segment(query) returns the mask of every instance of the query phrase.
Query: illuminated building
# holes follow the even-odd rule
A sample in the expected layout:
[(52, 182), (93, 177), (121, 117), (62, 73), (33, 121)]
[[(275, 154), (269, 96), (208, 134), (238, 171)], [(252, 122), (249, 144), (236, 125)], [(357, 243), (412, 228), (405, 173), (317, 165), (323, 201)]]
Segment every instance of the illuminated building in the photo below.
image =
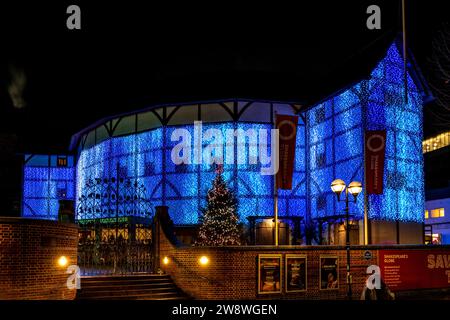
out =
[[(332, 96), (309, 107), (290, 102), (235, 99), (153, 106), (135, 112), (103, 119), (73, 136), (70, 149), (76, 152), (74, 167), (60, 173), (49, 167), (37, 169), (29, 161), (25, 167), (23, 216), (55, 218), (57, 210), (53, 199), (57, 199), (58, 186), (64, 181), (75, 181), (66, 197), (76, 200), (79, 208), (79, 199), (89, 179), (110, 179), (114, 177), (132, 180), (143, 185), (153, 206), (168, 205), (171, 217), (176, 225), (192, 225), (197, 223), (201, 208), (205, 203), (205, 196), (215, 174), (212, 166), (191, 164), (175, 165), (169, 157), (176, 142), (171, 141), (172, 131), (181, 127), (192, 133), (194, 121), (202, 121), (204, 131), (213, 128), (224, 132), (228, 129), (272, 129), (274, 113), (299, 115), (293, 183), (293, 190), (279, 192), (279, 216), (302, 216), (306, 222), (338, 215), (342, 210), (330, 188), (330, 184), (336, 177), (348, 182), (356, 180), (364, 183), (364, 130), (387, 130), (387, 139), (383, 195), (368, 195), (367, 204), (369, 220), (397, 223), (397, 239), (399, 223), (411, 224), (422, 228), (425, 201), (422, 146), (422, 102), (428, 98), (417, 70), (409, 62), (407, 77), (407, 102), (404, 97), (403, 59), (395, 42), (389, 48), (385, 56), (372, 71), (369, 78), (350, 85)], [(238, 164), (224, 164), (224, 177), (237, 194), (241, 221), (246, 222), (248, 216), (272, 216), (274, 203), (273, 176), (260, 175), (260, 165)], [(351, 211), (354, 222), (362, 220), (364, 213), (364, 197), (360, 196)], [(110, 218), (116, 215), (112, 207), (96, 213), (92, 217)], [(247, 139), (235, 142), (234, 151), (240, 146), (250, 151)], [(130, 213), (122, 212), (121, 216), (140, 215), (135, 211)], [(64, 178), (66, 174), (77, 179)], [(40, 195), (32, 199), (31, 195)], [(35, 172), (43, 170), (44, 174)]]
[(437, 135), (424, 140), (422, 143), (423, 147), (423, 153), (427, 153), (433, 151), (443, 148), (444, 148), (450, 145), (450, 131), (446, 132), (444, 132)]
[(449, 132), (442, 132), (441, 134), (426, 138), (423, 142), (423, 150), (425, 163), (427, 182), (426, 187), (425, 222), (425, 239), (426, 243), (441, 244), (450, 244), (450, 178), (449, 174), (450, 170), (450, 136)]
[(427, 197), (425, 215), (425, 242), (435, 244), (450, 244), (450, 220), (449, 216), (450, 210), (450, 189), (449, 187), (441, 189), (435, 189), (427, 193)]

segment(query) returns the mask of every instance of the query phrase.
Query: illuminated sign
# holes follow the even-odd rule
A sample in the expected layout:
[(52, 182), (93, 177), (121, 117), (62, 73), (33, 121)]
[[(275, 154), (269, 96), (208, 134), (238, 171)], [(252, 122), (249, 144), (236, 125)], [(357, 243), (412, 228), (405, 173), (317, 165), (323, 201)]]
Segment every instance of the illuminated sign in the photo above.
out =
[(128, 217), (121, 217), (117, 218), (110, 218), (92, 219), (84, 219), (78, 220), (78, 224), (101, 223), (99, 224), (110, 224), (118, 222), (128, 222)]

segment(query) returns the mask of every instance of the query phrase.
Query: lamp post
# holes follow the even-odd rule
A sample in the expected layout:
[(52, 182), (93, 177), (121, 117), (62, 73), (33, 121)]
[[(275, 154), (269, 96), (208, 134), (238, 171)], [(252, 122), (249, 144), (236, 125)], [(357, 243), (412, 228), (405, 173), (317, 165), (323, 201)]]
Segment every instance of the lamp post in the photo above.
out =
[(336, 179), (331, 183), (331, 187), (332, 191), (336, 194), (338, 201), (341, 201), (340, 197), (341, 193), (345, 190), (345, 203), (346, 225), (346, 239), (347, 267), (346, 265), (347, 277), (346, 277), (348, 288), (347, 297), (350, 301), (352, 297), (351, 279), (350, 270), (350, 246), (349, 213), (349, 192), (353, 195), (355, 203), (359, 193), (362, 191), (362, 185), (360, 182), (354, 181), (349, 184), (347, 189), (345, 182), (340, 179)]

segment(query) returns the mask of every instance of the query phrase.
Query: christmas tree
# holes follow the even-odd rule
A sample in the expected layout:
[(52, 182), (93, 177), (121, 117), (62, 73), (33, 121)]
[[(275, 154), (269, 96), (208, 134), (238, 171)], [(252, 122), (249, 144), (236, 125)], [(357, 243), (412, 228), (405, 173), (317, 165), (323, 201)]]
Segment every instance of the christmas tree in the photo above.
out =
[(199, 230), (196, 245), (204, 246), (241, 245), (241, 236), (239, 220), (237, 209), (237, 201), (234, 192), (229, 189), (222, 175), (223, 170), (222, 166), (218, 166), (216, 170), (216, 175), (211, 188), (207, 194), (207, 203), (206, 207), (202, 209), (202, 215), (199, 220), (201, 224)]

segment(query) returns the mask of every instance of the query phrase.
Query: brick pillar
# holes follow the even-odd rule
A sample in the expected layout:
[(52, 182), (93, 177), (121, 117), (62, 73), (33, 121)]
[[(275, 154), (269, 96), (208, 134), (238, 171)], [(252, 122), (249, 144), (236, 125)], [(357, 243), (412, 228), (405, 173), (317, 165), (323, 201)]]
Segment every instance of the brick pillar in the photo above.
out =
[(155, 206), (156, 211), (153, 223), (152, 232), (153, 246), (152, 244), (154, 262), (153, 267), (153, 271), (156, 273), (160, 267), (160, 251), (161, 229), (161, 221), (165, 221), (168, 217), (168, 206)]
[(59, 200), (58, 220), (61, 222), (71, 223), (75, 223), (75, 211), (74, 209), (75, 205), (75, 201), (71, 200)]

